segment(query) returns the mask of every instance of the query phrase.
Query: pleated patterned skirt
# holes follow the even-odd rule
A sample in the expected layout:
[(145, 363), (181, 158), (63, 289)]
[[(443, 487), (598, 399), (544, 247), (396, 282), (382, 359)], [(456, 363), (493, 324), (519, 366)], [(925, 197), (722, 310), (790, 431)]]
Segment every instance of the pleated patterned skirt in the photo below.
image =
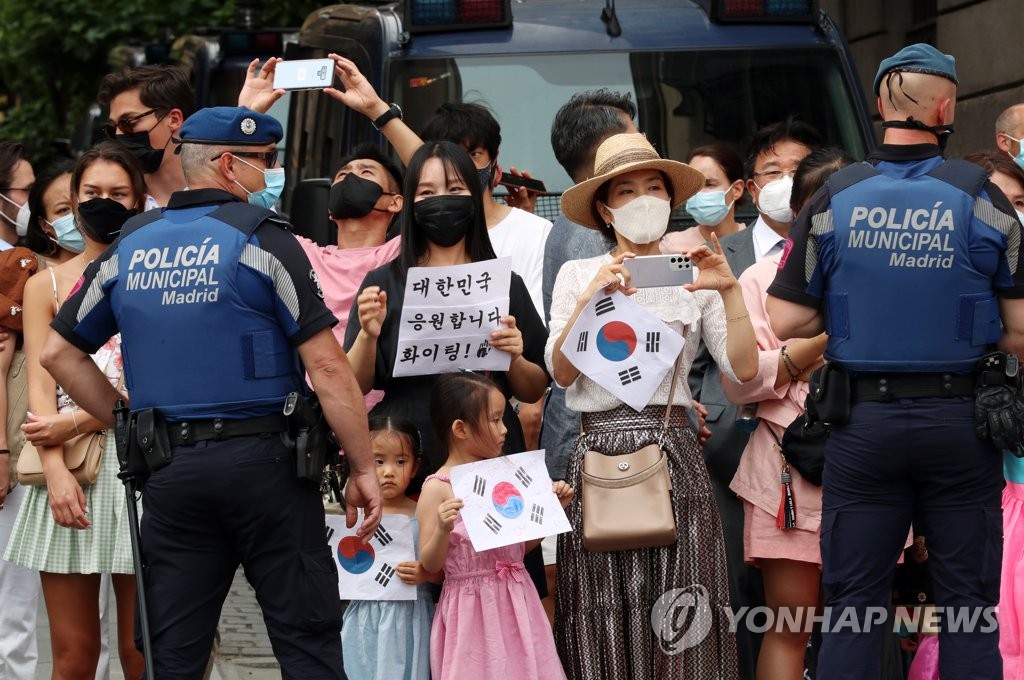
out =
[[(569, 680), (676, 680), (734, 680), (738, 677), (735, 638), (729, 629), (727, 569), (721, 523), (699, 445), (683, 408), (674, 409), (669, 429), (664, 429), (664, 406), (651, 406), (638, 413), (626, 405), (609, 411), (582, 414), (583, 433), (578, 439), (569, 463), (567, 480), (576, 490), (576, 497), (566, 510), (574, 531), (559, 535), (555, 635), (562, 662)], [(651, 443), (658, 443), (666, 454), (673, 490), (673, 506), (679, 541), (667, 547), (611, 552), (590, 552), (583, 547), (581, 470), (584, 451), (593, 450), (609, 455), (629, 454)]]
[(113, 436), (107, 436), (100, 470), (96, 483), (83, 488), (92, 526), (87, 531), (59, 526), (52, 517), (46, 485), (30, 486), (18, 516), (4, 559), (34, 570), (64, 574), (72, 573), (81, 574), (101, 573), (130, 574), (135, 573), (131, 549), (131, 531), (123, 483), (116, 477), (119, 469)]

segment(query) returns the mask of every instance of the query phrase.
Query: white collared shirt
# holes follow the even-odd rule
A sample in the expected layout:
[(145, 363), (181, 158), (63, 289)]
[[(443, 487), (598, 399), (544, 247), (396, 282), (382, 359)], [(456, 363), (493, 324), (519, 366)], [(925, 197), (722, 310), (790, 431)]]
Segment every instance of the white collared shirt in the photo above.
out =
[(752, 238), (756, 263), (760, 261), (771, 254), (782, 253), (786, 239), (780, 235), (764, 222), (763, 218), (759, 215), (752, 228)]

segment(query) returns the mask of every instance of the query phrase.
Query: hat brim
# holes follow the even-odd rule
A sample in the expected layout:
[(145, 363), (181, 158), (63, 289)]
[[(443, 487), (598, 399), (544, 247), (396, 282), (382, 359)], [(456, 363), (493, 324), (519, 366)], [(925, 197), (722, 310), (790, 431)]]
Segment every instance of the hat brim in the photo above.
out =
[(668, 159), (654, 159), (650, 160), (624, 164), (612, 171), (589, 179), (566, 190), (561, 197), (561, 206), (563, 214), (573, 222), (594, 229), (601, 229), (604, 225), (597, 222), (594, 209), (594, 197), (598, 190), (604, 183), (617, 176), (638, 170), (655, 169), (665, 174), (672, 188), (672, 208), (676, 208), (703, 188), (705, 181), (703, 174), (686, 164)]
[(191, 138), (180, 138), (178, 143), (185, 144), (212, 145), (229, 146), (265, 146), (273, 144), (278, 144), (280, 140), (274, 141), (231, 141)]

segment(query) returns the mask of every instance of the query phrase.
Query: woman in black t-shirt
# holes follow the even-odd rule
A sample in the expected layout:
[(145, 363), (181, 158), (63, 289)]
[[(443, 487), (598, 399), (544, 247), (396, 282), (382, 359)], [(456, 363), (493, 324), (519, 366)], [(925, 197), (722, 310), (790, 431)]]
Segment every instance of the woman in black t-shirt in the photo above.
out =
[[(406, 209), (401, 218), (401, 255), (394, 261), (370, 272), (363, 282), (350, 315), (345, 341), (349, 359), (363, 392), (378, 388), (386, 393), (383, 400), (373, 409), (373, 413), (402, 415), (415, 423), (421, 432), (426, 463), (421, 477), (436, 469), (444, 457), (433, 435), (429, 417), (429, 394), (436, 375), (393, 377), (407, 273), (411, 267), (441, 267), (495, 259), (484, 218), (481, 187), (474, 164), (462, 148), (449, 142), (430, 142), (421, 146), (409, 163), (404, 192)], [(493, 371), (488, 374), (507, 397), (530, 403), (540, 400), (550, 381), (542, 358), (548, 334), (532, 303), (527, 288), (518, 274), (512, 273), (509, 314), (501, 319), (502, 327), (491, 334), (491, 346), (512, 355), (508, 371)], [(506, 407), (504, 421), (508, 430), (504, 449), (507, 453), (520, 452), (525, 446), (522, 430), (510, 405)]]

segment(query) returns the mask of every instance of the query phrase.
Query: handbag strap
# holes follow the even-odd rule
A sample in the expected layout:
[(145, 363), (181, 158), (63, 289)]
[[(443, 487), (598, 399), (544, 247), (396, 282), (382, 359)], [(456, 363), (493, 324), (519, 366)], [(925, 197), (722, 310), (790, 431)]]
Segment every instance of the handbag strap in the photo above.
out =
[[(676, 384), (681, 365), (683, 350), (681, 350), (675, 361), (670, 385), (670, 389), (668, 397), (668, 402), (666, 406), (664, 422), (664, 429), (668, 429), (673, 400), (676, 389)], [(580, 420), (580, 435), (585, 434), (582, 418)]]
[(668, 429), (670, 420), (670, 416), (677, 384), (677, 380), (681, 365), (683, 350), (681, 350), (675, 362), (670, 384), (670, 389), (668, 397), (668, 402), (666, 406), (664, 424), (664, 429)]

